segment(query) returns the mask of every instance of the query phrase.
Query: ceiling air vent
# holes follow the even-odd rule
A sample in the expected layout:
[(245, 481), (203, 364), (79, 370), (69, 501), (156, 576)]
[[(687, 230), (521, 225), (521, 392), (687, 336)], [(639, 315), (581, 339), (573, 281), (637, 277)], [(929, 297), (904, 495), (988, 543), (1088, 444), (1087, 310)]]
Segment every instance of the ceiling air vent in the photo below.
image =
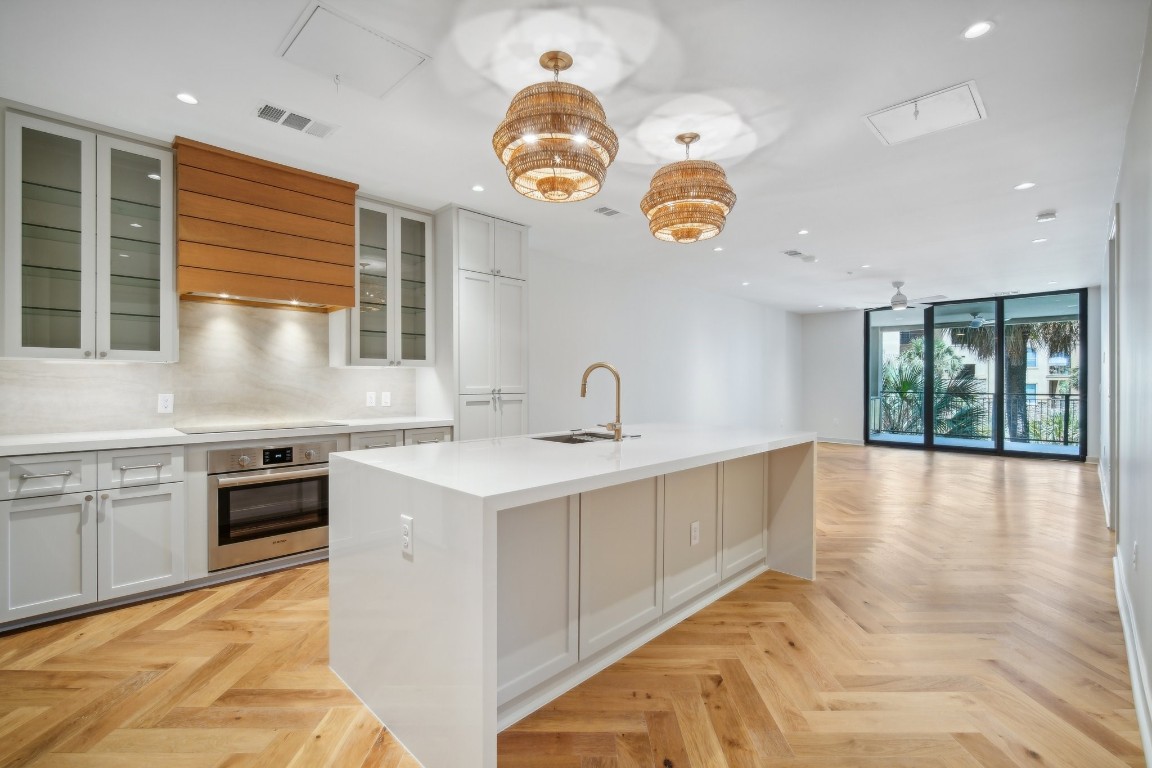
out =
[(336, 130), (337, 126), (326, 124), (275, 105), (265, 103), (257, 108), (256, 115), (260, 118), (320, 138), (325, 138)]
[(602, 206), (594, 209), (594, 213), (602, 215), (606, 217), (613, 217), (621, 214), (621, 212), (606, 206)]
[(796, 250), (787, 250), (782, 253), (789, 256), (800, 260), (806, 263), (813, 263), (817, 261), (817, 257), (813, 255), (804, 253)]

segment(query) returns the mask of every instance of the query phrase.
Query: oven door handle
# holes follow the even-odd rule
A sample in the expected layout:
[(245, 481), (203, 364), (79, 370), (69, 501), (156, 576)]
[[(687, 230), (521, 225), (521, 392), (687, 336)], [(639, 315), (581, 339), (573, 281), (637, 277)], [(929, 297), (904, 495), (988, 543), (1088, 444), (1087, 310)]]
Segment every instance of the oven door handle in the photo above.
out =
[(217, 483), (219, 488), (264, 484), (289, 480), (293, 480), (327, 476), (329, 472), (328, 467), (324, 467), (268, 473), (261, 473), (256, 475), (234, 476), (222, 476), (218, 478)]

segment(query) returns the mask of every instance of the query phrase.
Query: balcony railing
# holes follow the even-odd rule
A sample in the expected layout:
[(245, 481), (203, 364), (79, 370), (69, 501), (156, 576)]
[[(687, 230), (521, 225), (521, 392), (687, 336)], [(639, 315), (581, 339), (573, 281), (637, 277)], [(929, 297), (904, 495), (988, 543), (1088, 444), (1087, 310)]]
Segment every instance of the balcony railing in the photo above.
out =
[[(1005, 414), (1005, 439), (1015, 442), (1074, 445), (1080, 442), (1080, 396), (1076, 394), (1041, 395), (1033, 394), (1006, 394), (1004, 398)], [(995, 406), (995, 394), (951, 395), (940, 393), (935, 396), (935, 413), (934, 434), (938, 436), (992, 440)], [(869, 423), (871, 434), (920, 435), (924, 433), (924, 393), (883, 392), (870, 398)]]

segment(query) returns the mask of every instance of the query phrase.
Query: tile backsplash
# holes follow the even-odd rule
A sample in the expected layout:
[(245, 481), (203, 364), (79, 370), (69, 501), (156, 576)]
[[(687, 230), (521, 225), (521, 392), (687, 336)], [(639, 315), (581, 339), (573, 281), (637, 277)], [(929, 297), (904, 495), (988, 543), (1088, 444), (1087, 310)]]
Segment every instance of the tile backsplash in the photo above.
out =
[[(173, 364), (15, 360), (0, 360), (0, 434), (47, 433), (321, 419), (371, 418), (419, 414), (421, 401), (437, 386), (433, 369), (389, 368), (335, 368), (328, 365), (328, 318), (325, 314), (184, 301), (179, 302), (180, 360)], [(391, 407), (366, 407), (365, 396), (368, 390), (391, 392)], [(157, 394), (175, 394), (174, 414), (157, 414)]]

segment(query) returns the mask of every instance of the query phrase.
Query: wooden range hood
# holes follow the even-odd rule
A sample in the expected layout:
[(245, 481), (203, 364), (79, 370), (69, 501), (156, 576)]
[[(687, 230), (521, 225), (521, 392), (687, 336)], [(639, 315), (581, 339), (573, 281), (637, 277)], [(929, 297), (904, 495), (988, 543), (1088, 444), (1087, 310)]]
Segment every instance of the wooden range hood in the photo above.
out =
[(355, 197), (358, 185), (177, 137), (173, 143), (176, 155), (177, 209), (177, 287), (182, 299), (217, 300), (223, 298), (266, 306), (330, 311), (355, 306)]

